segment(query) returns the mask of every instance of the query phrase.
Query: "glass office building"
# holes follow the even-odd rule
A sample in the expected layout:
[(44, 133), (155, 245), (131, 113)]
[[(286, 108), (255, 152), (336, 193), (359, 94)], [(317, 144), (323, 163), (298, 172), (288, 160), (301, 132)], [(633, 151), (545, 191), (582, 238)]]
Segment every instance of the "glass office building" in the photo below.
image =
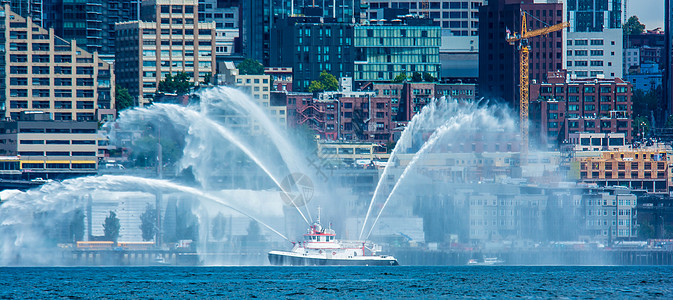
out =
[(385, 25), (355, 26), (354, 44), (356, 54), (354, 75), (356, 81), (390, 81), (403, 72), (410, 77), (414, 72), (427, 73), (438, 79), (440, 66), (439, 59), (439, 49), (441, 42), (441, 27), (431, 26)]

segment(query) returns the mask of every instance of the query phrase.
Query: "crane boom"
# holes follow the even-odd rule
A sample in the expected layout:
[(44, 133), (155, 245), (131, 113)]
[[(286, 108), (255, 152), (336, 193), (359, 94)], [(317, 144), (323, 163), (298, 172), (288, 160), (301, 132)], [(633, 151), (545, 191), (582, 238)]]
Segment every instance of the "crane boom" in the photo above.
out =
[(530, 47), (528, 38), (544, 35), (561, 30), (571, 25), (567, 22), (564, 22), (535, 30), (527, 31), (526, 11), (521, 11), (521, 29), (520, 34), (514, 33), (514, 35), (510, 35), (509, 30), (506, 40), (511, 45), (518, 41), (519, 43), (518, 48), (520, 56), (520, 97), (519, 105), (521, 140), (521, 166), (527, 163), (529, 140), (529, 127), (528, 123), (529, 107), (529, 57)]

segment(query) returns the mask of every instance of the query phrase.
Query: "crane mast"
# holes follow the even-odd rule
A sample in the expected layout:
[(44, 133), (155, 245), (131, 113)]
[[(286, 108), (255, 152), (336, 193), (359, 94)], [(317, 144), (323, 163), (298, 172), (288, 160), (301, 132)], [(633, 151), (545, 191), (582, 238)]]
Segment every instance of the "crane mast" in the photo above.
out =
[(507, 41), (511, 45), (518, 41), (518, 48), (520, 57), (519, 61), (520, 73), (520, 94), (519, 109), (521, 140), (521, 165), (525, 165), (527, 161), (529, 142), (529, 126), (528, 122), (529, 110), (529, 55), (530, 49), (529, 38), (548, 34), (570, 26), (569, 22), (564, 22), (550, 26), (530, 31), (527, 30), (526, 11), (521, 11), (521, 24), (520, 33), (515, 32), (512, 36), (508, 31)]

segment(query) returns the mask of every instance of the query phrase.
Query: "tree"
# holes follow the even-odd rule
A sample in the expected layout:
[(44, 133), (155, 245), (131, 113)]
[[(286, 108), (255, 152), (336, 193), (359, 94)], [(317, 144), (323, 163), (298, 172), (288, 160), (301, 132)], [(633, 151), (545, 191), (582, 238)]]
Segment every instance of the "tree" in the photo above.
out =
[(663, 90), (661, 86), (646, 92), (640, 89), (635, 90), (632, 97), (633, 109), (633, 116), (641, 116), (648, 117), (652, 114), (650, 112), (658, 109), (659, 100), (662, 96)]
[(212, 73), (210, 72), (209, 72), (204, 75), (203, 84), (211, 84), (212, 77)]
[(144, 241), (149, 241), (153, 239), (157, 233), (158, 229), (156, 225), (158, 213), (154, 207), (148, 203), (145, 212), (140, 216), (141, 222), (140, 228), (142, 232), (142, 237)]
[(431, 73), (425, 72), (424, 72), (423, 75), (423, 81), (428, 82), (433, 82), (437, 79), (430, 74)]
[(310, 92), (333, 91), (337, 91), (339, 87), (338, 82), (334, 75), (331, 74), (324, 70), (323, 70), (319, 76), (319, 79), (316, 81), (312, 81), (309, 86), (308, 91)]
[(158, 87), (157, 92), (162, 93), (168, 93), (180, 95), (184, 95), (188, 93), (194, 84), (190, 82), (189, 77), (186, 72), (178, 72), (174, 77), (170, 73), (166, 75), (165, 79), (160, 82)]
[(222, 240), (222, 239), (225, 235), (225, 229), (226, 221), (222, 213), (218, 213), (214, 219), (213, 217), (212, 224), (211, 235), (213, 239), (218, 240)]
[(631, 16), (625, 24), (624, 23), (623, 30), (625, 35), (634, 35), (641, 34), (644, 32), (645, 26), (644, 24), (640, 23), (638, 17), (636, 16)]
[(673, 128), (673, 115), (669, 115), (667, 118), (667, 119), (664, 126), (666, 128)]
[(415, 82), (420, 82), (422, 81), (422, 77), (421, 73), (417, 72), (414, 72), (412, 75), (412, 81)]
[(261, 63), (256, 60), (247, 58), (240, 63), (239, 63), (237, 67), (240, 75), (260, 75), (264, 74), (264, 67)]
[(107, 241), (112, 241), (116, 243), (118, 239), (119, 235), (120, 227), (120, 221), (117, 217), (115, 212), (111, 211), (109, 215), (105, 220), (103, 225), (104, 229), (104, 236)]
[(392, 80), (392, 82), (397, 83), (401, 83), (407, 80), (408, 78), (405, 73), (402, 73), (398, 75)]
[(82, 209), (77, 209), (73, 214), (72, 218), (70, 222), (69, 227), (70, 236), (74, 242), (83, 240), (84, 234), (84, 229), (85, 227), (84, 222), (85, 216)]
[(118, 85), (116, 85), (115, 92), (115, 108), (118, 112), (130, 107), (134, 106), (134, 100), (133, 98), (128, 91), (128, 90)]

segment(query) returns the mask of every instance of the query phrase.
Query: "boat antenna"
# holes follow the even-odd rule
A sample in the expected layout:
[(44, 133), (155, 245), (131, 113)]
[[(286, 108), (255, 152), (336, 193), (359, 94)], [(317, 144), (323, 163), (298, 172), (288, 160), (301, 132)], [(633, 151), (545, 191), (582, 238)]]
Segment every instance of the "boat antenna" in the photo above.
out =
[(319, 205), (318, 207), (318, 212), (317, 223), (319, 224), (321, 223), (320, 220), (321, 209)]

